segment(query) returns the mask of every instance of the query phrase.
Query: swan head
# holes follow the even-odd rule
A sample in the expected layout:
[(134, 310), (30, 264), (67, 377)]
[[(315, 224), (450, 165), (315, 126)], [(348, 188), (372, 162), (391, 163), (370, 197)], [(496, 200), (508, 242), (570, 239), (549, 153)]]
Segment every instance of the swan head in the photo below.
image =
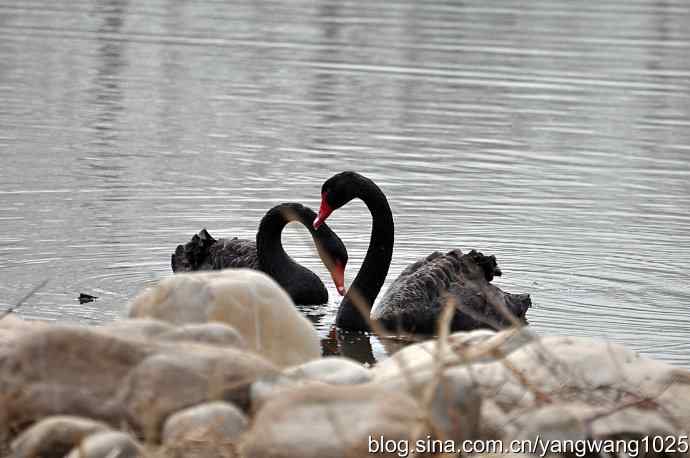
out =
[(329, 217), (331, 213), (344, 205), (357, 196), (362, 183), (370, 180), (355, 172), (341, 172), (331, 177), (323, 184), (321, 192), (321, 203), (318, 215), (313, 224), (315, 230)]
[(348, 259), (347, 249), (341, 239), (326, 225), (322, 225), (314, 232), (317, 250), (322, 261), (327, 268), (340, 295), (344, 295), (345, 291), (344, 282), (344, 274)]
[(332, 213), (334, 209), (330, 206), (328, 202), (326, 193), (322, 193), (322, 198), (318, 214), (313, 223), (313, 228), (318, 230), (328, 217)]

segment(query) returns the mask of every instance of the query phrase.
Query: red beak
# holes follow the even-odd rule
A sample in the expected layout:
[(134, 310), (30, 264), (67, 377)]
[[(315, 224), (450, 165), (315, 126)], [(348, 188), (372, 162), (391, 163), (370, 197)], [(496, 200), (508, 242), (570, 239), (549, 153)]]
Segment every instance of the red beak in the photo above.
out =
[(333, 210), (327, 202), (326, 197), (326, 193), (323, 193), (321, 202), (320, 207), (317, 218), (314, 220), (313, 225), (314, 229), (318, 229), (325, 221), (329, 216)]
[(331, 272), (332, 278), (338, 291), (341, 296), (345, 295), (346, 290), (344, 286), (344, 276), (345, 266), (341, 263), (336, 261), (333, 271)]

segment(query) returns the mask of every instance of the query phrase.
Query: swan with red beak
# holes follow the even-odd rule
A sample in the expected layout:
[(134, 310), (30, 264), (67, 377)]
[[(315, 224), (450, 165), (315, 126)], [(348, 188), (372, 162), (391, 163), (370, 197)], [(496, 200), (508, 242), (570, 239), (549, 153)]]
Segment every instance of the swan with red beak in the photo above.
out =
[(433, 334), (438, 332), (438, 321), (450, 298), (457, 304), (449, 328), (454, 331), (488, 328), (497, 329), (526, 323), (525, 315), (531, 304), (530, 294), (512, 294), (502, 291), (490, 282), (501, 273), (494, 256), (486, 256), (474, 249), (465, 254), (456, 249), (446, 252), (434, 252), (405, 268), (375, 305), (375, 300), (385, 281), (392, 258), (394, 241), (394, 219), (385, 194), (372, 180), (355, 172), (345, 171), (334, 175), (324, 182), (321, 189), (321, 205), (313, 224), (314, 229), (320, 227), (332, 213), (354, 199), (362, 199), (372, 215), (371, 238), (362, 266), (340, 304), (336, 318), (336, 326), (355, 331), (370, 331), (370, 322), (377, 322), (387, 329), (407, 333)]

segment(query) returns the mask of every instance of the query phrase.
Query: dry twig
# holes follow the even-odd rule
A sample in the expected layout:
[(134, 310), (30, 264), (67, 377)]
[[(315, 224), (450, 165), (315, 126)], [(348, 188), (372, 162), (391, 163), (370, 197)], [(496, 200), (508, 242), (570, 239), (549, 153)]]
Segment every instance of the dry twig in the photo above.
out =
[(4, 319), (8, 315), (14, 312), (20, 307), (32, 296), (41, 289), (48, 283), (49, 279), (45, 279), (34, 287), (26, 294), (20, 299), (12, 306), (3, 312), (0, 316), (0, 320)]

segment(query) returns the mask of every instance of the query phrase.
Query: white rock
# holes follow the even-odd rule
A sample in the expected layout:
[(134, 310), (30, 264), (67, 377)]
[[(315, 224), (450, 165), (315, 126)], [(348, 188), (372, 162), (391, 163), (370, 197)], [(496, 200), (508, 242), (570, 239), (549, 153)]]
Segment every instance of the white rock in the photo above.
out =
[(476, 332), (452, 334), (448, 343), (439, 354), (435, 342), (412, 345), (373, 369), (376, 382), (386, 386), (422, 385), (432, 379), (438, 360), (445, 363), (445, 375), (454, 385), (466, 390), (475, 390), (482, 398), (491, 400), (510, 417), (515, 412), (537, 407), (545, 404), (576, 401), (601, 408), (614, 409), (624, 400), (637, 399), (649, 399), (654, 401), (655, 408), (668, 414), (680, 431), (690, 431), (690, 372), (640, 356), (636, 353), (619, 345), (600, 339), (554, 336), (540, 337), (532, 334), (530, 329), (508, 330), (493, 334), (485, 334), (479, 339), (474, 339)]
[(65, 457), (68, 458), (140, 458), (144, 456), (144, 452), (141, 446), (131, 437), (123, 432), (115, 431), (105, 431), (88, 436)]
[(257, 405), (262, 403), (272, 396), (277, 395), (286, 390), (307, 382), (320, 382), (335, 385), (352, 385), (370, 382), (373, 378), (371, 372), (356, 361), (342, 357), (327, 357), (284, 369), (281, 373), (275, 376), (261, 379), (254, 383), (251, 388), (252, 405)]
[[(311, 458), (348, 458), (373, 456), (368, 454), (369, 438), (376, 440), (381, 436), (390, 441), (409, 440), (414, 429), (420, 424), (419, 405), (405, 393), (388, 390), (368, 384), (364, 385), (340, 386), (318, 384), (304, 386), (272, 398), (261, 408), (253, 420), (251, 429), (241, 437), (240, 454), (243, 458), (286, 458), (290, 457)], [(397, 457), (398, 453), (379, 453), (374, 456)], [(427, 431), (422, 431), (423, 438)]]
[(175, 327), (169, 323), (158, 320), (144, 318), (142, 319), (124, 319), (111, 322), (99, 328), (109, 334), (120, 337), (131, 339), (153, 339), (166, 332), (172, 331)]
[[(506, 444), (515, 441), (535, 443), (538, 436), (541, 446), (550, 444), (554, 447), (559, 447), (570, 441), (581, 447), (585, 447), (584, 440), (609, 440), (623, 439), (627, 442), (633, 440), (639, 440), (646, 436), (651, 438), (655, 436), (664, 437), (678, 437), (684, 433), (677, 429), (661, 411), (632, 406), (617, 410), (604, 407), (598, 407), (576, 402), (577, 403), (560, 403), (548, 405), (535, 409), (531, 409), (514, 416), (511, 422), (516, 431), (505, 439)], [(531, 452), (540, 455), (546, 453), (556, 454), (565, 453), (557, 448), (546, 447), (542, 450), (532, 450)], [(641, 444), (637, 444), (639, 451), (643, 452)], [(576, 449), (573, 454), (583, 452)], [(622, 451), (622, 443), (617, 450)], [(614, 451), (609, 450), (604, 455)]]
[(103, 332), (99, 327), (53, 325), (41, 326), (17, 336), (10, 347), (6, 347), (0, 359), (0, 393), (5, 393), (0, 399), (0, 429), (3, 434), (17, 427), (38, 421), (48, 416), (66, 414), (102, 420), (117, 426), (122, 420), (122, 407), (112, 401), (112, 397), (129, 371), (147, 357), (156, 351), (156, 346), (141, 340), (131, 340), (113, 336)]
[[(460, 332), (450, 335), (448, 345), (444, 345), (443, 362), (448, 366), (460, 364), (468, 359), (474, 362), (482, 362), (491, 361), (495, 359), (487, 349), (498, 348), (502, 354), (506, 355), (535, 339), (527, 328), (519, 331), (509, 330), (498, 333), (490, 330), (477, 330), (466, 332)], [(438, 340), (434, 339), (411, 345), (405, 347), (389, 358), (379, 363), (371, 369), (376, 380), (385, 380), (391, 378), (396, 378), (408, 371), (408, 375), (433, 370), (438, 353), (437, 346)], [(462, 353), (464, 349), (469, 355)]]
[(250, 351), (186, 341), (170, 341), (115, 336), (96, 326), (67, 326), (54, 324), (41, 326), (16, 335), (0, 354), (0, 423), (0, 447), (20, 428), (54, 415), (70, 415), (100, 420), (116, 428), (126, 425), (137, 433), (154, 439), (159, 435), (163, 419), (177, 410), (212, 399), (225, 399), (249, 409), (251, 384), (257, 380), (279, 373), (272, 363)]
[(245, 340), (236, 329), (226, 324), (218, 322), (210, 322), (208, 323), (189, 324), (177, 327), (159, 335), (157, 339), (175, 342), (186, 341), (202, 343), (226, 347), (245, 348), (247, 347)]
[(228, 403), (217, 401), (202, 404), (181, 410), (169, 417), (164, 426), (162, 442), (168, 456), (178, 456), (187, 458), (196, 457), (205, 458), (230, 455), (234, 449), (233, 445), (241, 433), (246, 430), (248, 422), (244, 414), (234, 406)]
[(172, 415), (166, 420), (163, 432), (163, 443), (166, 444), (184, 440), (192, 439), (199, 436), (218, 435), (225, 438), (235, 439), (247, 428), (247, 417), (235, 406), (223, 401), (212, 401), (183, 409)]
[(26, 333), (33, 331), (50, 324), (44, 321), (32, 320), (25, 320), (13, 314), (9, 314), (0, 320), (0, 355), (6, 350), (10, 350), (14, 344), (17, 338)]
[(372, 375), (370, 371), (357, 362), (351, 359), (343, 357), (327, 357), (302, 364), (285, 369), (283, 373), (286, 377), (293, 378), (311, 380), (317, 380), (329, 384), (346, 385), (366, 383), (372, 380)]
[(13, 458), (31, 458), (35, 457), (50, 458), (61, 458), (84, 438), (93, 433), (105, 431), (109, 429), (107, 424), (86, 418), (64, 415), (48, 417), (36, 423), (26, 430), (12, 442)]
[(201, 323), (216, 321), (227, 323), (238, 331), (252, 350), (264, 356), (275, 364), (283, 367), (302, 363), (321, 357), (320, 340), (312, 324), (298, 312), (287, 293), (272, 279), (263, 273), (249, 269), (227, 269), (220, 271), (178, 274), (162, 280), (157, 286), (146, 290), (137, 296), (130, 305), (130, 317), (150, 317), (178, 324)]
[(252, 353), (231, 348), (220, 348), (208, 346), (191, 347), (191, 343), (186, 352), (157, 354), (147, 358), (134, 368), (122, 382), (116, 397), (117, 403), (127, 412), (127, 416), (132, 427), (143, 434), (148, 440), (157, 440), (164, 421), (168, 416), (184, 408), (215, 399), (226, 399), (245, 409), (249, 409), (250, 399), (249, 391), (252, 383), (259, 378), (275, 374), (276, 370), (269, 362)]

